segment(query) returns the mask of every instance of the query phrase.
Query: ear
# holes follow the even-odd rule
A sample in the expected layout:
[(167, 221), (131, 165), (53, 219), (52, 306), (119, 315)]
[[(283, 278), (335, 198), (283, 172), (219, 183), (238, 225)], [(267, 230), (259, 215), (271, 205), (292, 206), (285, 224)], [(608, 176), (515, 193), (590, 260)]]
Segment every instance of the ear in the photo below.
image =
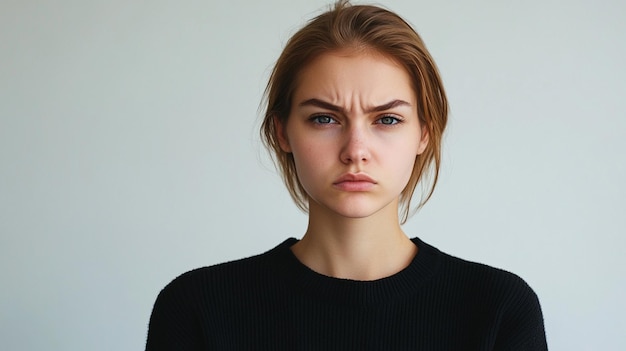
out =
[(421, 155), (425, 150), (428, 144), (429, 140), (429, 134), (427, 128), (422, 127), (421, 134), (422, 134), (418, 146), (417, 155)]
[(286, 132), (286, 125), (282, 122), (281, 122), (277, 116), (273, 116), (274, 129), (275, 129), (277, 137), (280, 147), (284, 152), (289, 153), (291, 152), (291, 147), (290, 147)]

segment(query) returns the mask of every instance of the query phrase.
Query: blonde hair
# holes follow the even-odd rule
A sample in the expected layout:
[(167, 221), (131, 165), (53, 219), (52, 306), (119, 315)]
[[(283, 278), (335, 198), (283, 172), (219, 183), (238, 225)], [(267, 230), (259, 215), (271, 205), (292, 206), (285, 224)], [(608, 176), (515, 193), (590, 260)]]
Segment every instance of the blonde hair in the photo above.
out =
[(432, 195), (437, 182), (441, 160), (441, 144), (448, 113), (448, 103), (438, 70), (422, 39), (410, 25), (395, 13), (376, 6), (352, 5), (346, 0), (336, 2), (332, 9), (314, 18), (290, 38), (275, 65), (268, 82), (265, 92), (266, 109), (260, 132), (264, 144), (268, 149), (296, 205), (304, 211), (308, 210), (308, 196), (297, 176), (293, 155), (281, 149), (274, 119), (286, 126), (299, 72), (315, 58), (325, 53), (342, 49), (364, 49), (373, 50), (391, 58), (405, 68), (411, 78), (418, 102), (418, 117), (422, 128), (426, 128), (429, 139), (427, 146), (423, 153), (417, 156), (410, 180), (400, 195), (401, 215), (401, 223), (405, 223), (410, 214), (411, 200), (418, 182), (430, 171), (432, 176), (429, 189), (423, 193), (417, 209), (424, 205)]

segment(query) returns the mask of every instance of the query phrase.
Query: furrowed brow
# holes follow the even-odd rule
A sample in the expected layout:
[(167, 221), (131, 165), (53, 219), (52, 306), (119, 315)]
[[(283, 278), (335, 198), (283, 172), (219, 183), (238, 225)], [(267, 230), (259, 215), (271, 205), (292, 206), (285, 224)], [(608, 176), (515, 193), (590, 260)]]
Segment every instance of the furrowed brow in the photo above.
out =
[[(345, 112), (343, 108), (324, 101), (317, 99), (313, 98), (304, 101), (299, 104), (300, 107), (307, 106), (314, 106), (318, 107), (332, 111), (344, 113)], [(367, 113), (376, 112), (380, 112), (395, 108), (401, 106), (412, 106), (408, 102), (401, 100), (396, 99), (382, 105), (375, 106), (365, 111)]]
[(304, 101), (299, 104), (300, 107), (309, 106), (313, 106), (337, 112), (344, 112), (343, 108), (324, 101), (317, 99), (313, 98)]
[(407, 102), (402, 100), (398, 100), (396, 99), (382, 105), (373, 107), (366, 111), (367, 113), (374, 112), (380, 112), (395, 108), (395, 107), (404, 106), (412, 106)]

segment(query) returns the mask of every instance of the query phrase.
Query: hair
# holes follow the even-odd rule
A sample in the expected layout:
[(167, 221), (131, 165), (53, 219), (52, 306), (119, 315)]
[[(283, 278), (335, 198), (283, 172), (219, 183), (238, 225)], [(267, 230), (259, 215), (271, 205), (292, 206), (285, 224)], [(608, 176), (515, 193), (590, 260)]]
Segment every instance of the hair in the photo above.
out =
[(293, 155), (281, 149), (274, 119), (286, 126), (290, 112), (298, 75), (311, 61), (325, 53), (348, 49), (361, 50), (371, 50), (390, 58), (405, 68), (411, 79), (418, 103), (418, 116), (421, 127), (426, 129), (429, 139), (427, 146), (423, 153), (417, 156), (410, 179), (400, 195), (401, 223), (405, 223), (411, 213), (411, 201), (418, 183), (425, 177), (430, 180), (424, 188), (420, 201), (415, 211), (423, 206), (431, 197), (438, 179), (441, 157), (441, 144), (448, 113), (448, 103), (438, 70), (422, 39), (410, 25), (395, 13), (376, 6), (352, 5), (346, 0), (341, 0), (336, 2), (332, 9), (312, 19), (289, 39), (274, 67), (265, 90), (264, 100), (266, 107), (261, 129), (261, 138), (282, 176), (284, 182), (297, 206), (304, 211), (308, 211), (308, 195), (297, 177)]

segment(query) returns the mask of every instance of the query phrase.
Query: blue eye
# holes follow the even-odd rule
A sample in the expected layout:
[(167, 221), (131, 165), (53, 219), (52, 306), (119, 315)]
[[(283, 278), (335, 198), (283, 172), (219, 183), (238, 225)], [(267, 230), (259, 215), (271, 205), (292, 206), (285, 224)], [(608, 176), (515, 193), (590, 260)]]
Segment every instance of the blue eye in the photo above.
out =
[(393, 125), (401, 122), (401, 120), (395, 117), (391, 116), (384, 116), (377, 120), (377, 122), (380, 124), (387, 125)]
[(335, 121), (331, 116), (325, 115), (316, 115), (318, 116), (313, 116), (311, 119), (314, 123), (319, 124), (328, 124), (335, 123)]

